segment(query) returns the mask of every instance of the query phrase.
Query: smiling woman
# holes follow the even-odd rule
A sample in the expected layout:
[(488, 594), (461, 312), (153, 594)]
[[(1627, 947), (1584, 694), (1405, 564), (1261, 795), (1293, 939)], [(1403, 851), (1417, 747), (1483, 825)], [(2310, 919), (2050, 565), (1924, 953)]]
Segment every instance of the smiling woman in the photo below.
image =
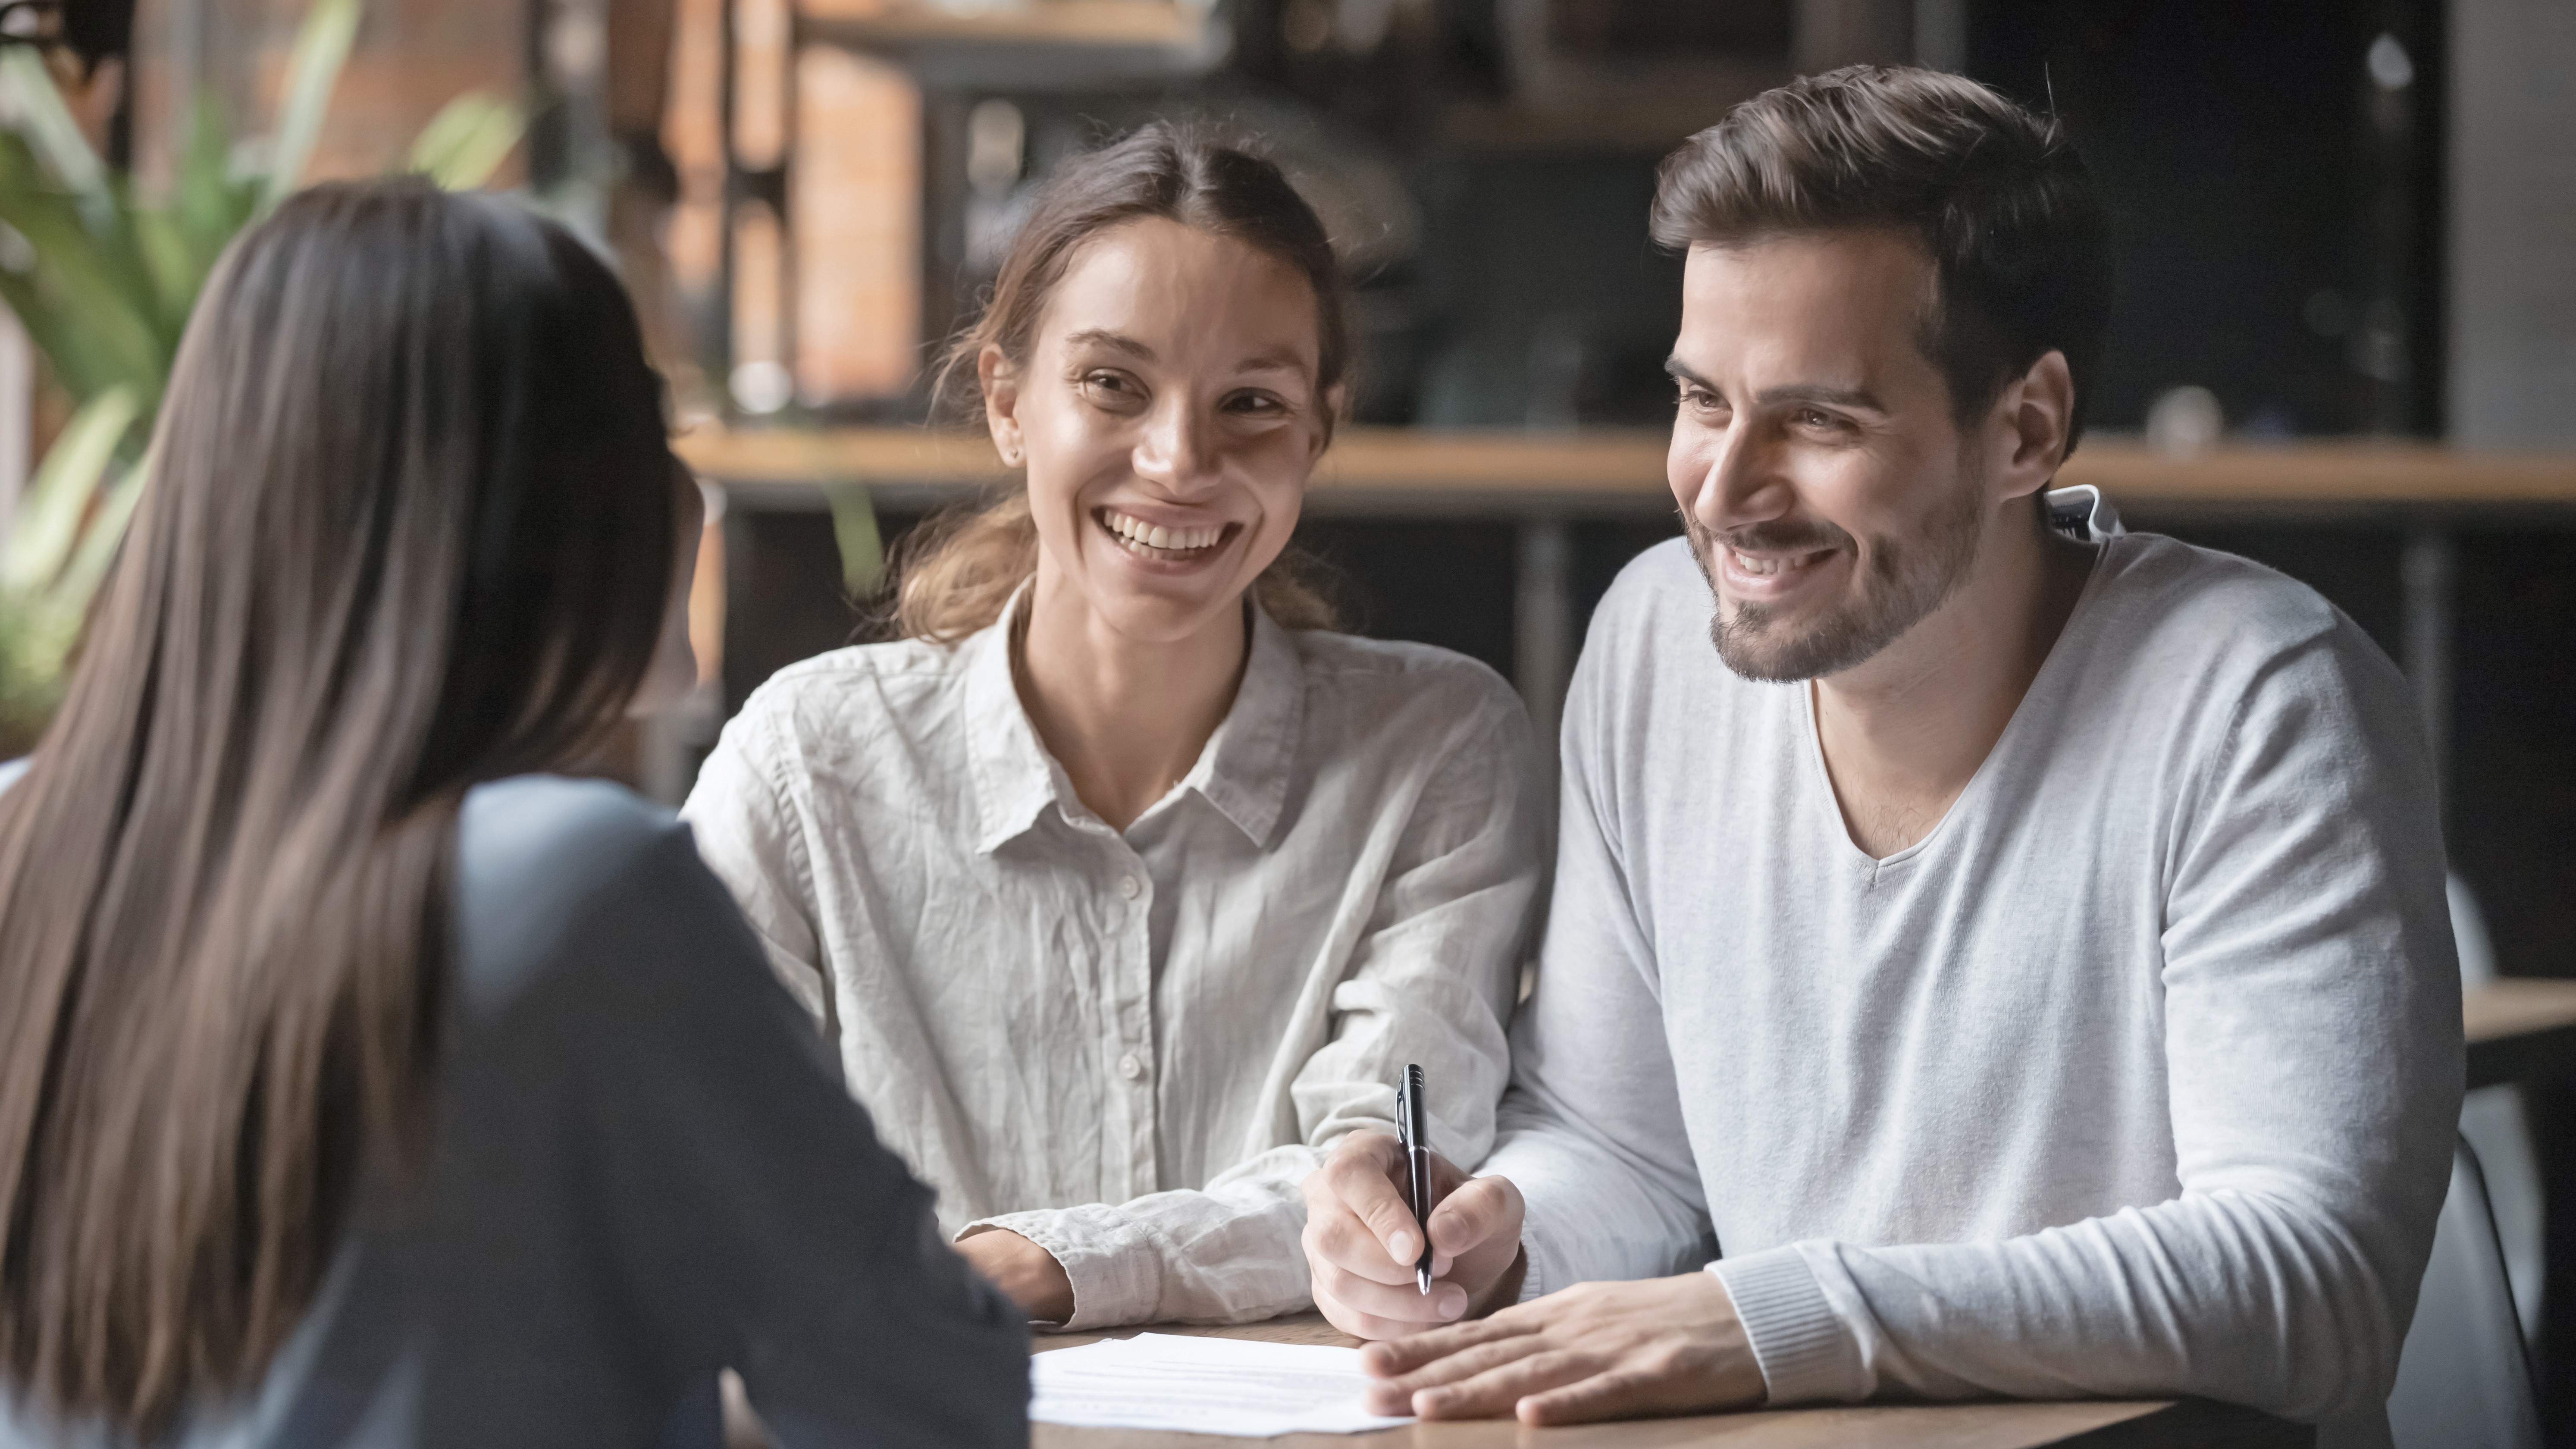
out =
[(1461, 655), (1340, 635), (1288, 552), (1309, 475), (1331, 438), (1351, 363), (1344, 284), (1322, 224), (1272, 164), (1243, 149), (1158, 124), (1069, 166), (1020, 235), (985, 315), (953, 348), (947, 375), (1025, 486), (934, 534), (901, 565), (895, 642), (842, 650), (780, 672), (727, 728), (687, 808), (703, 852), (767, 937), (773, 962), (835, 1040), (850, 1087), (879, 1108), (896, 1147), (935, 1183), (961, 1251), (1038, 1319), (1073, 1324), (1257, 1318), (1306, 1305), (1299, 1184), (1333, 1141), (1392, 1125), (1396, 1076), (1418, 1062), (1437, 1086), (1433, 1137), (1476, 1156), (1490, 1139), (1505, 1059), (1503, 1029), (1538, 893), (1547, 802), (1527, 715), (1502, 679)]
[[(1288, 342), (1218, 362), (1242, 364), (1243, 395), (1229, 400), (1231, 413), (1250, 422), (1295, 420), (1313, 449), (1304, 459), (1280, 458), (1299, 495), (1336, 422), (1353, 362), (1348, 288), (1321, 223), (1276, 168), (1242, 148), (1157, 122), (1119, 143), (1070, 163), (1049, 190), (1008, 257), (983, 316), (952, 345), (934, 391), (960, 417), (990, 428), (1007, 464), (1027, 462), (1025, 438), (1008, 414), (1032, 364), (1044, 315), (1059, 295), (1081, 300), (1122, 270), (1129, 294), (1171, 305), (1178, 290), (1158, 290), (1155, 267), (1194, 253), (1219, 304), (1257, 301), (1274, 314), (1260, 320)], [(903, 636), (953, 642), (997, 620), (1012, 592), (1039, 571), (1039, 537), (1031, 493), (1023, 489), (985, 508), (934, 520), (912, 536), (899, 563), (895, 625)], [(1134, 369), (1162, 361), (1139, 339), (1114, 329), (1063, 324), (1064, 365), (1083, 364), (1067, 382), (1110, 415), (1132, 414), (1144, 404)], [(1293, 503), (1275, 537), (1251, 540), (1256, 594), (1263, 608), (1286, 628), (1332, 628), (1339, 620), (1302, 555), (1283, 546), (1296, 517)], [(1193, 334), (1196, 342), (1242, 342), (1221, 325)], [(1240, 299), (1228, 282), (1238, 269), (1257, 284)], [(1076, 269), (1101, 273), (1072, 288), (1064, 284)]]

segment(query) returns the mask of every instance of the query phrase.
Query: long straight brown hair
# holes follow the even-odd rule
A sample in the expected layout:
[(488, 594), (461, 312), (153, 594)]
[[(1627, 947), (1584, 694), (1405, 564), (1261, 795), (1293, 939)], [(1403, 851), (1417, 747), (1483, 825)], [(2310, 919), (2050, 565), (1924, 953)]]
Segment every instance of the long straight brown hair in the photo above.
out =
[(611, 273), (566, 232), (501, 200), (385, 182), (319, 187), (293, 198), (231, 248), (190, 321), (155, 437), (150, 483), (61, 710), (0, 812), (0, 1379), (39, 1411), (156, 1434), (195, 1396), (241, 1389), (263, 1370), (317, 1289), (366, 1153), (417, 1160), (449, 966), (449, 884), (459, 799), (472, 782), (563, 764), (614, 720), (649, 668), (674, 555), (673, 465), (633, 312)]

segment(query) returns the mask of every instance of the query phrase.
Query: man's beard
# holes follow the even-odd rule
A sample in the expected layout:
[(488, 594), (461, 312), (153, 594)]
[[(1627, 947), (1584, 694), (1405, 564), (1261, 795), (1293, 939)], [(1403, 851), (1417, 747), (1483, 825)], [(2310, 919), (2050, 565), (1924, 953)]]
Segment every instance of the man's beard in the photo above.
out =
[[(1710, 637), (1723, 663), (1748, 680), (1779, 682), (1805, 680), (1840, 673), (1875, 656), (1948, 600), (1970, 575), (1980, 546), (1984, 513), (1982, 490), (1963, 483), (1912, 539), (1878, 539), (1859, 592), (1802, 632), (1792, 633), (1771, 607), (1758, 603), (1735, 603), (1731, 618), (1722, 599), (1711, 616)], [(1729, 532), (1723, 540), (1750, 550), (1796, 552), (1849, 547), (1853, 537), (1840, 528), (1822, 522), (1811, 524), (1758, 524)], [(1685, 513), (1683, 519), (1692, 554), (1713, 594), (1717, 594), (1715, 550), (1721, 539)]]

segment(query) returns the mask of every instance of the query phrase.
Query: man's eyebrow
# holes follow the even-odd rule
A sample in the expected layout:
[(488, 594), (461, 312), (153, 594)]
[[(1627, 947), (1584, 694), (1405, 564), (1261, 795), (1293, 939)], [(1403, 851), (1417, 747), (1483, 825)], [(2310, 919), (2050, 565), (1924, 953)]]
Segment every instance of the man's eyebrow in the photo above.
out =
[(1756, 402), (1766, 405), (1785, 403), (1817, 403), (1884, 414), (1888, 409), (1867, 389), (1846, 389), (1821, 385), (1799, 384), (1768, 389), (1757, 395)]
[[(1782, 403), (1818, 403), (1885, 414), (1887, 410), (1884, 404), (1869, 390), (1839, 388), (1818, 384), (1796, 384), (1764, 390), (1754, 400), (1761, 405), (1776, 405)], [(1709, 383), (1675, 355), (1667, 358), (1663, 370), (1673, 378), (1715, 391), (1714, 385)]]
[(1149, 362), (1155, 360), (1155, 354), (1151, 348), (1137, 339), (1105, 329), (1086, 329), (1069, 334), (1067, 339), (1068, 348), (1090, 345), (1103, 346)]

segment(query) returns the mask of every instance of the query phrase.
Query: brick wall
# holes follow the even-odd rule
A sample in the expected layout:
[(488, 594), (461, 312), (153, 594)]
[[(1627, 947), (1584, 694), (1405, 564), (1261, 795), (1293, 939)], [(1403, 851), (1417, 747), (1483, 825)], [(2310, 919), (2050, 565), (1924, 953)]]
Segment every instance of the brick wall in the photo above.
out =
[[(513, 98), (527, 90), (531, 0), (367, 0), (358, 36), (306, 174), (309, 180), (376, 173), (400, 159), (423, 124), (456, 94), (476, 87)], [(202, 85), (218, 99), (237, 137), (266, 133), (276, 112), (295, 33), (308, 0), (139, 0), (136, 17), (134, 139), (136, 169), (148, 181), (166, 178), (170, 158), (184, 138), (196, 88)]]

